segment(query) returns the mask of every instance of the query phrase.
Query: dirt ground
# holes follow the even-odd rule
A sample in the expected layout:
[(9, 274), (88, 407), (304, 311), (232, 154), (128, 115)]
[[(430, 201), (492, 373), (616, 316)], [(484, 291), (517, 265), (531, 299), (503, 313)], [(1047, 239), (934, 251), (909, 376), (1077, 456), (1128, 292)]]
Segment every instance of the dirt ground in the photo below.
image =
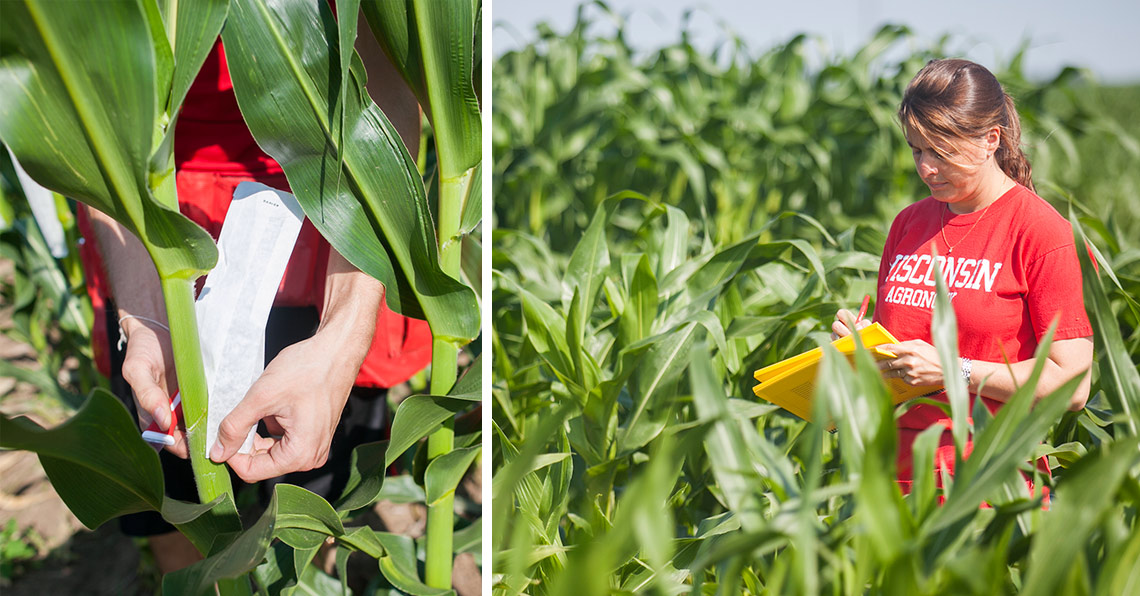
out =
[[(41, 596), (46, 594), (147, 595), (160, 593), (161, 577), (143, 542), (123, 535), (114, 520), (93, 531), (83, 527), (56, 494), (34, 454), (16, 451), (0, 451), (0, 531), (14, 519), (19, 540), (37, 551), (29, 561), (22, 557), (5, 561), (12, 565), (11, 579), (0, 576), (0, 593), (4, 596)], [(43, 425), (54, 425), (64, 420), (68, 414), (63, 408), (42, 398), (33, 386), (0, 377), (0, 412), (8, 416), (26, 415)], [(381, 501), (361, 519), (374, 529), (420, 537), (424, 531), (426, 511), (422, 504), (398, 504)], [(473, 558), (466, 554), (457, 557), (453, 574), (454, 587), (460, 596), (480, 594), (481, 576)], [(25, 367), (38, 366), (31, 346), (13, 341), (0, 332), (0, 358)], [(352, 558), (349, 571), (350, 587), (362, 588), (376, 572), (375, 562)], [(460, 489), (476, 502), (481, 502), (478, 470), (474, 470)], [(11, 309), (0, 303), (0, 331), (11, 325)], [(0, 258), (0, 280), (11, 276), (11, 263)], [(5, 543), (0, 540), (0, 563), (3, 563)]]

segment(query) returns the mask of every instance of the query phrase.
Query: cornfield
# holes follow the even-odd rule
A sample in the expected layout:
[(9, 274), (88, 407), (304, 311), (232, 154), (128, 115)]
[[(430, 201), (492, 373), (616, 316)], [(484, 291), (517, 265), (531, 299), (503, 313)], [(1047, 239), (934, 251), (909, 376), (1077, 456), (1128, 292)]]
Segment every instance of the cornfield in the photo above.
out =
[[(836, 420), (835, 433), (752, 398), (752, 371), (827, 342), (832, 316), (872, 292), (888, 224), (903, 205), (926, 195), (894, 116), (905, 83), (929, 59), (953, 53), (953, 38), (922, 49), (904, 27), (886, 27), (853, 56), (822, 56), (823, 67), (807, 68), (814, 41), (803, 35), (756, 56), (737, 38), (706, 55), (682, 41), (641, 58), (623, 40), (591, 35), (591, 19), (580, 11), (577, 25), (564, 37), (542, 29), (536, 42), (498, 58), (494, 70), (493, 405), (493, 586), (496, 594), (845, 594), (862, 592), (912, 594), (1120, 594), (1140, 591), (1140, 374), (1137, 194), (1137, 130), (1121, 127), (1104, 98), (1137, 97), (1135, 90), (1101, 90), (1079, 69), (1065, 69), (1047, 82), (1031, 82), (1021, 74), (1021, 54), (993, 70), (1018, 101), (1038, 191), (1072, 221), (1077, 244), (1088, 243), (1097, 263), (1083, 256), (1085, 302), (1096, 333), (1091, 399), (1081, 412), (1064, 411), (1073, 383), (1032, 404), (1036, 375), (995, 417), (960, 400), (951, 407), (955, 421), (971, 415), (975, 449), (950, 478), (937, 488), (930, 472), (941, 428), (922, 434), (914, 445), (916, 488), (904, 497), (894, 481), (897, 434), (878, 371), (865, 351), (852, 364), (830, 352), (819, 380), (814, 420)], [(955, 334), (955, 323), (943, 288), (935, 308), (934, 336)], [(1050, 501), (1025, 494), (1022, 472), (1050, 491)], [(1042, 456), (1050, 464), (1048, 476), (1027, 463)]]

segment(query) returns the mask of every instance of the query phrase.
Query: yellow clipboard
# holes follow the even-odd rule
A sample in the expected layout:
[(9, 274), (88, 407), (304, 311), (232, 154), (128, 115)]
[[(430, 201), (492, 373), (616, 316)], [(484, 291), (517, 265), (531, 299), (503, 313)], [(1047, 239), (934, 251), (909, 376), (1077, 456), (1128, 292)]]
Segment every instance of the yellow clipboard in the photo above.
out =
[[(823, 351), (821, 346), (768, 366), (755, 372), (754, 376), (759, 383), (753, 390), (758, 397), (777, 405), (805, 420), (810, 420), (819, 367)], [(874, 323), (858, 332), (863, 343), (877, 360), (894, 358), (895, 354), (876, 346), (899, 343), (880, 323)], [(897, 378), (886, 378), (886, 385), (895, 405), (914, 398), (941, 390), (943, 386), (912, 386)], [(831, 343), (841, 354), (850, 355), (855, 351), (854, 337), (850, 335)]]

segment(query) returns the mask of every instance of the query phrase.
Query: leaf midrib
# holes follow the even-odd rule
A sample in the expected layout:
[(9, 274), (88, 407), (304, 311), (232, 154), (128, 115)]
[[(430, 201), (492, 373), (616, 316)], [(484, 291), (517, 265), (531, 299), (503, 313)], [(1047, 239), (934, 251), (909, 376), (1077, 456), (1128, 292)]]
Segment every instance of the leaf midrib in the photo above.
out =
[[(328, 122), (318, 108), (319, 103), (312, 88), (310, 79), (304, 69), (300, 67), (293, 53), (285, 42), (281, 32), (281, 23), (275, 19), (263, 0), (255, 0), (256, 6), (262, 17), (280, 52), (284, 56), (294, 79), (300, 87), (316, 119), (327, 142), (334, 147), (346, 173), (346, 180), (355, 195), (371, 206), (375, 201), (370, 201), (357, 173), (358, 167), (355, 162), (333, 138), (331, 129)], [(403, 271), (414, 271), (414, 265), (411, 261), (410, 251), (392, 244), (391, 249)], [(382, 217), (370, 217), (370, 221), (374, 221), (388, 237), (398, 237)], [(379, 136), (402, 160), (403, 156), (386, 133)], [(414, 290), (419, 293), (414, 274), (407, 277)], [(362, 117), (371, 107), (371, 103), (360, 110), (357, 120)], [(403, 181), (407, 185), (412, 181), (406, 174)], [(425, 303), (425, 316), (432, 307)], [(428, 242), (429, 247), (435, 243)]]
[(77, 95), (77, 89), (81, 89), (89, 96), (95, 95), (93, 90), (82, 84), (86, 79), (77, 75), (64, 58), (68, 55), (63, 51), (54, 30), (49, 26), (51, 19), (45, 19), (41, 8), (34, 0), (25, 2), (28, 11), (60, 78), (77, 116), (82, 130), (97, 157), (95, 161), (105, 180), (109, 181), (132, 223), (142, 220), (141, 209), (132, 209), (135, 205), (122, 200), (131, 194), (128, 190), (135, 184), (126, 184), (122, 179), (122, 170), (129, 170), (114, 150), (107, 147), (105, 140), (109, 134), (86, 101)]

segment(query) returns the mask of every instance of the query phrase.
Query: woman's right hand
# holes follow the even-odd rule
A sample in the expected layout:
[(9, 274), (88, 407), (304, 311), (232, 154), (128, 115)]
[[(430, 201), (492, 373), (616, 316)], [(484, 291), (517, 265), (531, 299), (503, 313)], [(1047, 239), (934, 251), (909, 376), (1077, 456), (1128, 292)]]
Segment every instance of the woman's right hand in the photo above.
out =
[(836, 313), (836, 318), (832, 325), (832, 331), (831, 338), (833, 341), (851, 334), (851, 330), (848, 324), (854, 324), (855, 330), (860, 330), (870, 325), (871, 321), (864, 318), (857, 321), (855, 321), (856, 314), (849, 310), (845, 309), (841, 309)]

